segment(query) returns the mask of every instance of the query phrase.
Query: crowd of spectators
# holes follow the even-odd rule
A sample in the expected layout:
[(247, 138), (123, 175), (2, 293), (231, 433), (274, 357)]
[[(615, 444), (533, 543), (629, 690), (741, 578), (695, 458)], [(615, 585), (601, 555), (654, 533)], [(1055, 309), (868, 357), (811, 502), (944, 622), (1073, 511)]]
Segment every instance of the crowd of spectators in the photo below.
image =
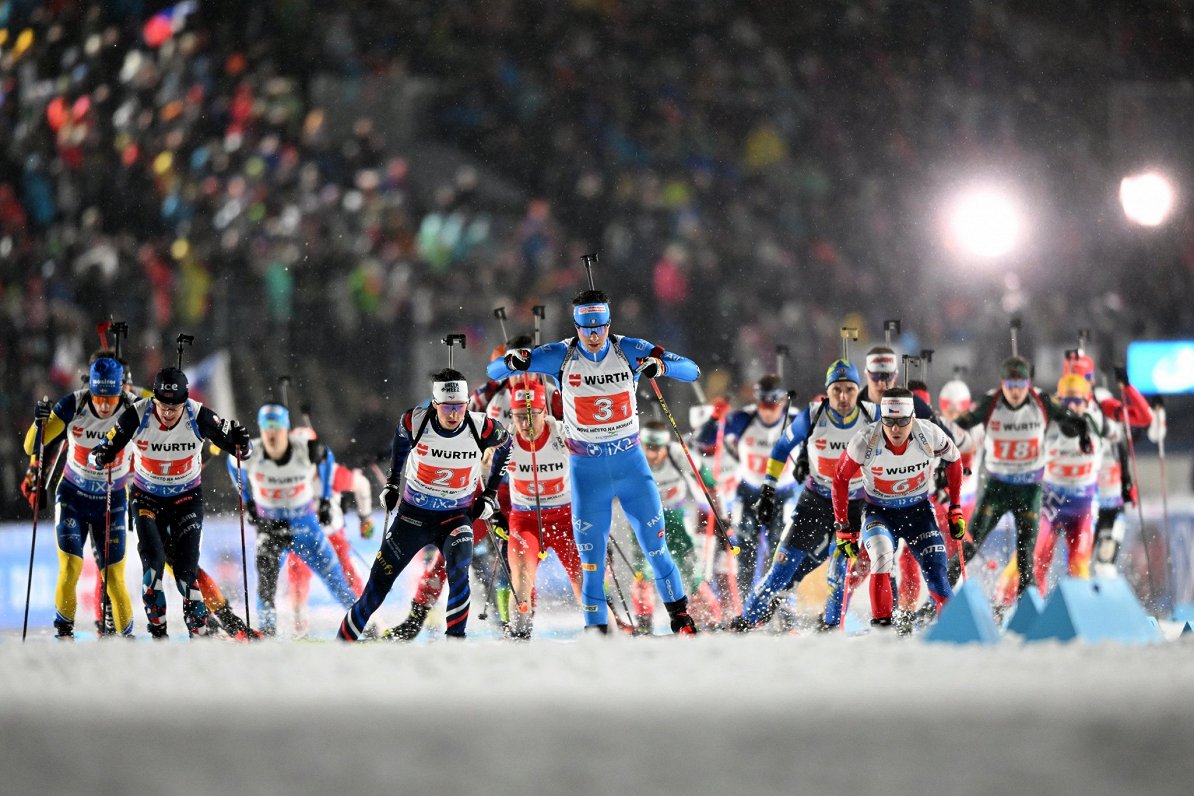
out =
[[(855, 317), (874, 334), (880, 319), (900, 315), (922, 344), (981, 342), (1016, 312), (1036, 340), (1066, 339), (1081, 324), (1111, 335), (1188, 333), (1194, 328), (1194, 235), (1187, 220), (1161, 244), (1133, 248), (1105, 230), (1118, 167), (1106, 133), (1108, 87), (1118, 79), (1171, 78), (1184, 48), (1180, 4), (1155, 3), (1146, 15), (1115, 2), (1085, 30), (1017, 3), (840, 0), (811, 4), (658, 2), (474, 0), (153, 3), (148, 0), (0, 1), (0, 419), (0, 484), (7, 504), (23, 468), (17, 448), (35, 396), (72, 390), (104, 316), (129, 322), (134, 375), (142, 382), (161, 364), (176, 331), (196, 332), (204, 349), (232, 348), (241, 383), (259, 385), (302, 360), (333, 385), (341, 412), (321, 419), (333, 442), (353, 445), (356, 464), (389, 435), (364, 443), (357, 412), (380, 418), (377, 396), (403, 403), (421, 398), (418, 346), (461, 325), (490, 341), (489, 312), (495, 305), (563, 304), (581, 283), (580, 254), (600, 250), (599, 280), (616, 298), (618, 326), (694, 356), (732, 388), (759, 375), (779, 342), (814, 376), (834, 354), (842, 320)], [(1018, 178), (1037, 194), (1037, 243), (1008, 266), (980, 274), (940, 243), (931, 199), (958, 166)], [(366, 115), (344, 127), (313, 99), (312, 83), (321, 72), (342, 79), (428, 77), (437, 89), (420, 137), (452, 145), (472, 160), (427, 191), (413, 186), (413, 148)], [(488, 174), (512, 181), (526, 193), (519, 213), (487, 205), (476, 183)], [(241, 406), (254, 407), (261, 395), (241, 394)]]

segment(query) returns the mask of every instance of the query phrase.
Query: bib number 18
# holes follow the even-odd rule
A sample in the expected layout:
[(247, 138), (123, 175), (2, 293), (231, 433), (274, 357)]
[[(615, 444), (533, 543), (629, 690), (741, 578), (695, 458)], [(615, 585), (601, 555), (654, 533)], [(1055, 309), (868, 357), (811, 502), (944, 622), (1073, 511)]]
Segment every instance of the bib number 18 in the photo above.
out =
[(996, 440), (994, 446), (994, 459), (1002, 461), (1016, 462), (1033, 461), (1039, 456), (1039, 441), (1035, 438), (1023, 440)]

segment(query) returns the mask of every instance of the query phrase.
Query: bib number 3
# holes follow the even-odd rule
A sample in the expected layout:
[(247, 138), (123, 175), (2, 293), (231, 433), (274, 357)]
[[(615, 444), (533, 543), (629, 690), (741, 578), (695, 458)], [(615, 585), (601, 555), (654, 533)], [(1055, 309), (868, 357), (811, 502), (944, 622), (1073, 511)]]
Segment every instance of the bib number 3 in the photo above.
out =
[(631, 416), (630, 396), (626, 392), (617, 395), (601, 396), (579, 396), (575, 398), (575, 403), (577, 418), (582, 425), (603, 425), (627, 419)]

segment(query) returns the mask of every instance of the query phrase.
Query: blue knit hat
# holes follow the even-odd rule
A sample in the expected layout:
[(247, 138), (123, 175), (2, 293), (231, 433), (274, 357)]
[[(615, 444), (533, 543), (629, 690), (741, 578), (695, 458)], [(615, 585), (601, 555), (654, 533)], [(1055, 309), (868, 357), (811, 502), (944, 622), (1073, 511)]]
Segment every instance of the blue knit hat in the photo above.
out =
[(123, 367), (116, 359), (108, 357), (101, 357), (91, 364), (89, 374), (88, 388), (92, 395), (104, 397), (115, 397), (121, 395), (123, 378)]
[(280, 429), (290, 429), (290, 421), (288, 409), (280, 404), (267, 403), (260, 408), (258, 413), (257, 420), (259, 428), (264, 430), (269, 428)]
[(827, 371), (825, 385), (827, 389), (831, 384), (844, 381), (853, 383), (861, 387), (861, 382), (859, 374), (855, 366), (847, 360), (842, 359), (838, 359), (831, 364)]

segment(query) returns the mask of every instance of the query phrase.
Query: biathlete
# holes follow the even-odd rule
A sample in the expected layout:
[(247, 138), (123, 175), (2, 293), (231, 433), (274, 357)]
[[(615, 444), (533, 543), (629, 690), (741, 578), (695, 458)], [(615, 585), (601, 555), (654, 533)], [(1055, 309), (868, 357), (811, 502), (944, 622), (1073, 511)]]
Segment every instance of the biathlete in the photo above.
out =
[(508, 557), (514, 601), (509, 613), (511, 636), (516, 639), (529, 639), (532, 631), (533, 593), (540, 553), (539, 520), (541, 515), (543, 552), (554, 550), (567, 575), (579, 605), (581, 598), (581, 574), (580, 559), (572, 533), (572, 496), (569, 475), (569, 453), (560, 424), (546, 414), (547, 402), (545, 387), (537, 380), (527, 379), (522, 388), (511, 392), (515, 431), (508, 468), (511, 509), (509, 514)]
[(1045, 437), (1045, 468), (1043, 478), (1041, 527), (1036, 540), (1034, 555), (1034, 576), (1041, 595), (1046, 595), (1046, 577), (1052, 564), (1057, 537), (1062, 535), (1067, 545), (1067, 569), (1070, 577), (1089, 578), (1094, 539), (1093, 519), (1100, 467), (1108, 439), (1116, 440), (1119, 433), (1118, 424), (1112, 429), (1100, 412), (1091, 409), (1093, 403), (1090, 385), (1082, 376), (1071, 373), (1060, 378), (1056, 395), (1060, 403), (1086, 421), (1088, 445), (1083, 446), (1077, 437), (1064, 435), (1056, 425), (1050, 426)]
[[(737, 586), (744, 601), (754, 584), (759, 557), (776, 550), (783, 527), (784, 507), (798, 496), (801, 485), (794, 479), (792, 462), (786, 459), (778, 476), (767, 479), (767, 465), (776, 443), (794, 418), (794, 410), (789, 409), (785, 418), (786, 392), (777, 374), (765, 374), (754, 385), (755, 402), (731, 413), (725, 418), (723, 436), (724, 449), (738, 461), (736, 543), (742, 548), (738, 558)], [(758, 517), (756, 510), (761, 488), (766, 483), (780, 508), (767, 522)], [(704, 449), (714, 447), (719, 428), (719, 420), (711, 418), (702, 428), (698, 441)]]
[[(775, 485), (792, 451), (803, 442), (808, 460), (805, 486), (798, 499), (793, 518), (778, 547), (770, 568), (745, 601), (742, 616), (732, 621), (731, 628), (740, 631), (755, 628), (769, 621), (782, 594), (793, 588), (834, 553), (833, 479), (840, 456), (859, 428), (865, 427), (878, 417), (878, 407), (872, 403), (859, 401), (861, 382), (856, 366), (839, 358), (828, 367), (825, 378), (827, 397), (804, 408), (787, 428), (771, 450), (757, 508), (759, 516), (769, 522), (778, 512)], [(835, 584), (846, 582), (848, 559), (836, 555), (828, 571), (830, 594), (819, 626), (822, 630), (837, 625), (840, 617), (841, 591)], [(862, 507), (863, 483), (860, 475), (849, 482), (847, 514), (852, 528), (859, 529)]]
[[(939, 609), (953, 594), (948, 578), (945, 545), (929, 498), (935, 459), (946, 461), (949, 529), (954, 538), (963, 537), (966, 525), (959, 502), (962, 477), (960, 454), (954, 442), (937, 426), (916, 418), (912, 392), (904, 388), (894, 387), (886, 390), (880, 403), (881, 421), (857, 430), (838, 462), (833, 478), (834, 527), (838, 551), (851, 560), (858, 556), (860, 540), (871, 561), (870, 591), (873, 626), (886, 627), (892, 626), (893, 599), (890, 574), (894, 568), (897, 539), (905, 541), (921, 566), (930, 594)], [(850, 482), (861, 474), (865, 501), (861, 535), (849, 524)]]
[[(381, 605), (399, 574), (424, 547), (434, 544), (445, 558), (449, 588), (446, 636), (465, 638), (470, 602), (469, 570), (473, 547), (473, 519), (490, 519), (498, 510), (497, 489), (510, 452), (510, 436), (500, 424), (468, 409), (469, 388), (462, 374), (449, 367), (432, 374), (432, 400), (406, 411), (396, 426), (392, 446), (390, 471), (379, 498), (387, 513), (397, 509), (397, 516), (386, 530), (363, 593), (343, 619), (337, 636), (342, 640), (355, 641), (362, 635), (371, 616)], [(479, 498), (474, 499), (474, 488), (480, 476), (484, 451), (494, 447), (493, 468)]]
[(95, 466), (89, 460), (90, 453), (116, 423), (117, 412), (133, 405), (123, 390), (123, 366), (113, 357), (100, 357), (90, 365), (87, 388), (69, 393), (51, 406), (48, 401), (37, 401), (34, 424), (25, 437), (25, 452), (32, 457), (21, 490), (36, 512), (45, 502), (45, 486), (34, 492), (41, 464), (34, 455), (38, 423), (44, 425), (44, 447), (62, 435), (66, 436), (66, 463), (54, 495), (59, 567), (55, 596), (56, 613), (53, 623), (59, 639), (73, 639), (77, 607), (77, 584), (82, 571), (84, 550), (89, 535), (96, 547), (97, 563), (101, 576), (96, 580), (105, 584), (116, 627), (123, 636), (133, 635), (132, 603), (125, 584), (125, 565), (127, 517), (126, 487), (131, 471), (131, 456), (117, 455), (108, 466)]
[[(977, 502), (970, 527), (973, 542), (963, 542), (963, 555), (968, 563), (1005, 513), (1012, 513), (1016, 528), (1015, 558), (1017, 583), (1013, 599), (1023, 593), (1033, 581), (1033, 559), (1040, 518), (1045, 434), (1049, 425), (1056, 424), (1066, 436), (1078, 436), (1082, 448), (1090, 448), (1086, 419), (1065, 409), (1032, 385), (1030, 362), (1014, 355), (1001, 364), (999, 388), (988, 393), (969, 411), (958, 416), (954, 422), (965, 430), (983, 425), (983, 465), (986, 481)], [(951, 574), (951, 581), (956, 582), (959, 568)]]
[(143, 600), (150, 634), (156, 638), (167, 638), (166, 599), (162, 578), (168, 562), (172, 567), (177, 587), (183, 598), (183, 616), (190, 636), (208, 636), (208, 612), (198, 582), (200, 544), (203, 520), (203, 500), (201, 482), (203, 440), (208, 438), (226, 452), (236, 452), (244, 459), (252, 453), (248, 430), (234, 420), (221, 418), (201, 403), (189, 398), (187, 378), (179, 368), (167, 367), (156, 373), (152, 398), (139, 401), (122, 412), (102, 443), (92, 449), (87, 462), (97, 470), (117, 461), (124, 448), (132, 441), (135, 445), (131, 501), (137, 527), (138, 549), (143, 569)]
[[(337, 462), (332, 467), (332, 482), (330, 522), (321, 522), (321, 526), (342, 568), (345, 580), (357, 598), (363, 592), (364, 580), (357, 572), (352, 559), (352, 544), (348, 537), (343, 501), (346, 494), (351, 493), (355, 501), (360, 537), (367, 540), (372, 538), (375, 523), (369, 513), (373, 503), (370, 481), (360, 469), (347, 467)], [(303, 636), (308, 630), (307, 605), (313, 571), (299, 556), (288, 556), (286, 566), (288, 589), (294, 614), (296, 632)]]
[(582, 562), (582, 604), (586, 629), (608, 634), (608, 617), (604, 586), (607, 550), (614, 498), (618, 499), (640, 544), (651, 561), (657, 587), (670, 616), (673, 633), (693, 634), (697, 630), (687, 610), (687, 597), (679, 571), (666, 548), (663, 509), (640, 444), (636, 389), (639, 377), (653, 378), (664, 376), (691, 383), (700, 376), (695, 363), (642, 339), (612, 335), (610, 305), (604, 292), (587, 289), (573, 299), (573, 318), (577, 335), (571, 339), (507, 353), (503, 360), (492, 362), (487, 369), (489, 377), (498, 381), (522, 370), (555, 376), (562, 389), (566, 439), (570, 454), (574, 536)]
[[(331, 472), (335, 462), (332, 454), (309, 428), (291, 429), (289, 411), (280, 404), (266, 403), (259, 410), (257, 420), (261, 436), (254, 442), (252, 455), (242, 462), (243, 478), (239, 483), (236, 462), (229, 456), (227, 466), (230, 477), (244, 499), (246, 517), (256, 527), (257, 605), (260, 630), (267, 635), (275, 635), (277, 628), (276, 591), (281, 567), (288, 553), (293, 552), (320, 575), (332, 596), (347, 608), (355, 602), (355, 595), (345, 580), (344, 573), (321, 527), (321, 521), (331, 521)], [(318, 471), (321, 491), (317, 497), (313, 489)]]
[(1099, 472), (1098, 503), (1093, 570), (1101, 576), (1115, 576), (1117, 572), (1116, 561), (1125, 533), (1124, 508), (1138, 499), (1137, 489), (1132, 480), (1127, 434), (1134, 428), (1149, 427), (1154, 424), (1154, 414), (1142, 394), (1129, 382), (1126, 368), (1118, 366), (1112, 370), (1122, 401), (1105, 388), (1095, 384), (1095, 367), (1093, 358), (1078, 350), (1067, 352), (1062, 372), (1079, 374), (1090, 384), (1093, 394), (1087, 410), (1096, 416), (1101, 415), (1116, 432), (1108, 441)]

